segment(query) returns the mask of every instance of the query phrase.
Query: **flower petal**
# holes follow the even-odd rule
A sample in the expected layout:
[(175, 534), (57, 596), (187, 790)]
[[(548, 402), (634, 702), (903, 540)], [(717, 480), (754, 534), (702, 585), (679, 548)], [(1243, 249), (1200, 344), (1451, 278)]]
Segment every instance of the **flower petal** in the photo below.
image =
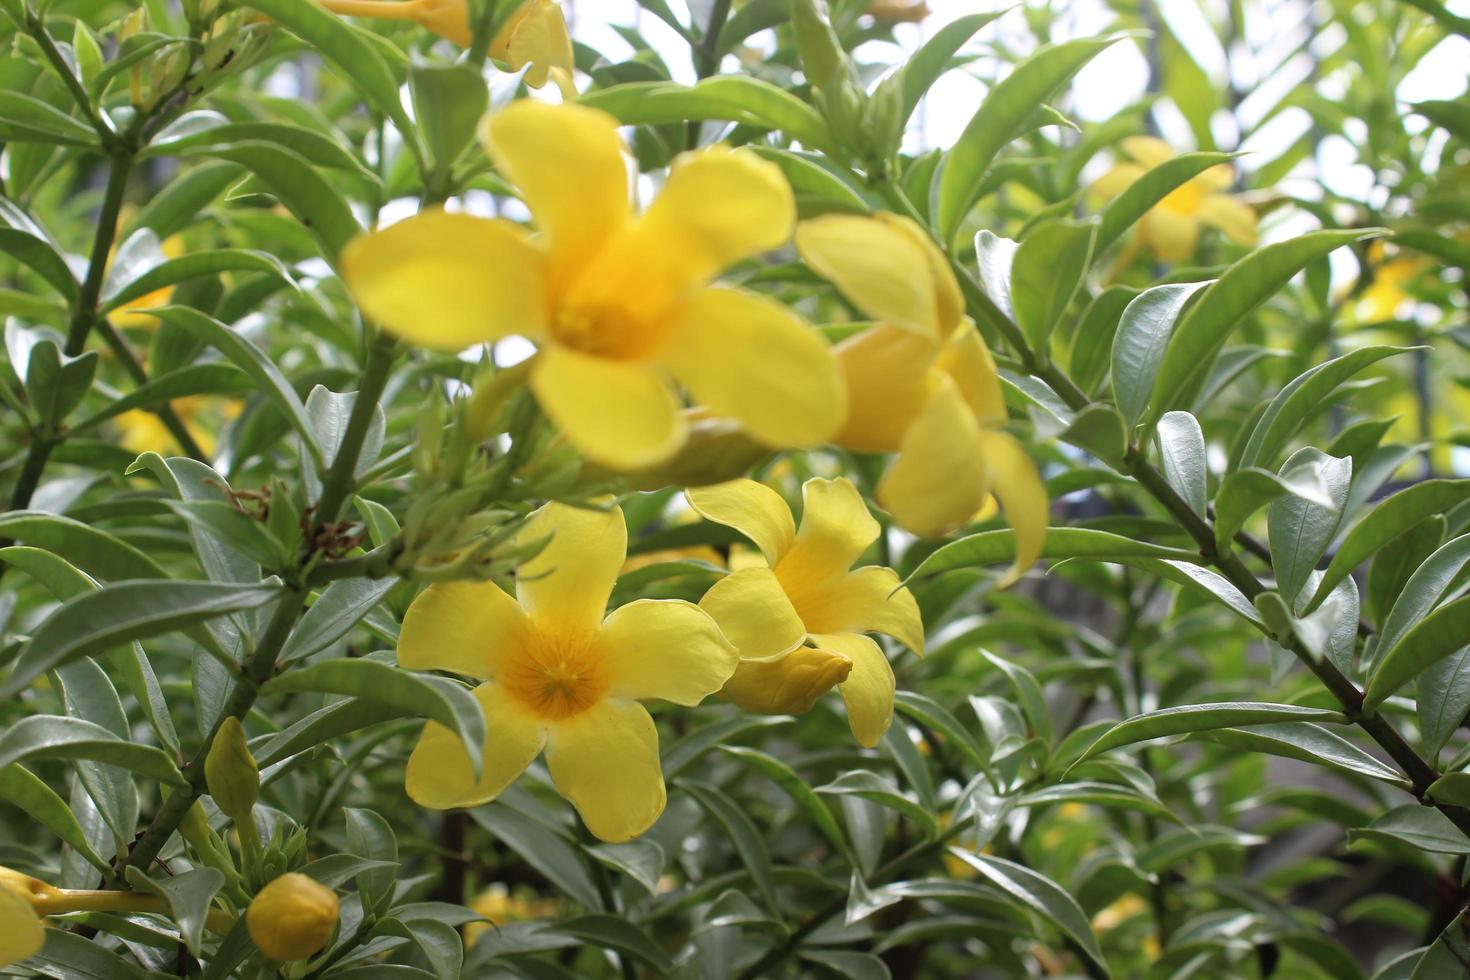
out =
[(852, 661), (844, 654), (802, 646), (775, 661), (759, 662), (742, 661), (721, 692), (726, 699), (746, 711), (762, 714), (804, 714), (812, 708), (818, 698), (847, 678), (852, 668)]
[(570, 73), (574, 65), (574, 53), (565, 18), (559, 5), (551, 0), (532, 0), (524, 4), (503, 28), (491, 46), (491, 54), (508, 62), (514, 71), (532, 65), (523, 79), (530, 88), (539, 88), (546, 84), (554, 67)]
[(1116, 164), (1091, 184), (1088, 190), (1089, 196), (1095, 199), (1110, 200), (1123, 192), (1147, 172), (1145, 168), (1133, 163), (1121, 162)]
[(841, 478), (834, 480), (810, 479), (803, 486), (804, 512), (794, 545), (776, 567), (777, 575), (805, 620), (804, 603), (807, 595), (825, 589), (830, 582), (844, 574), (880, 535), (881, 527), (868, 510), (861, 496), (849, 480)]
[(343, 249), (340, 259), (343, 278), (362, 311), (411, 343), (451, 352), (513, 333), (536, 337), (544, 330), (547, 317), (544, 281), (546, 264), (544, 255), (529, 241), (524, 231), (512, 223), (429, 209), (381, 230), (357, 237)]
[(563, 286), (569, 282), (572, 272), (587, 262), (629, 219), (629, 177), (617, 120), (603, 112), (572, 104), (554, 105), (521, 98), (485, 119), (481, 131), (482, 142), (499, 170), (516, 187), (548, 241), (554, 264), (553, 282)]
[(686, 489), (686, 498), (695, 511), (706, 519), (738, 530), (759, 547), (769, 565), (774, 566), (791, 547), (795, 537), (795, 525), (789, 508), (784, 499), (773, 489), (750, 479), (739, 479), (724, 483)]
[(573, 804), (590, 831), (601, 840), (618, 844), (638, 836), (654, 824), (665, 807), (666, 793), (660, 766), (657, 731), (646, 709), (633, 700), (607, 700), (552, 728), (545, 757), (556, 789)]
[(984, 426), (999, 426), (1009, 420), (995, 363), (985, 341), (971, 321), (967, 319), (952, 333), (934, 365), (951, 377), (980, 424)]
[(892, 452), (899, 448), (904, 433), (923, 407), (928, 396), (927, 377), (938, 350), (932, 340), (886, 322), (841, 341), (834, 349), (845, 374), (849, 400), (848, 414), (842, 429), (832, 439), (838, 445), (861, 452)]
[(500, 659), (526, 642), (530, 620), (517, 601), (493, 582), (463, 580), (432, 584), (414, 599), (404, 617), (397, 647), (398, 665), (411, 670), (446, 670), (482, 679), (494, 679)]
[(1192, 257), (1197, 246), (1199, 233), (1199, 220), (1193, 215), (1180, 214), (1163, 207), (1156, 207), (1145, 214), (1139, 225), (1143, 237), (1152, 248), (1156, 256), (1162, 261), (1174, 263), (1185, 261)]
[(795, 234), (796, 248), (807, 265), (838, 288), (852, 303), (872, 318), (893, 324), (926, 337), (938, 339), (949, 325), (940, 320), (939, 291), (934, 280), (934, 266), (922, 246), (894, 220), (846, 215), (826, 215), (800, 223)]
[(706, 611), (738, 652), (741, 661), (768, 661), (787, 654), (804, 641), (807, 629), (773, 572), (768, 567), (752, 567), (733, 572), (716, 582), (700, 601), (700, 608)]
[(920, 537), (938, 537), (965, 525), (983, 502), (988, 492), (988, 474), (979, 446), (979, 429), (974, 416), (954, 381), (947, 375), (939, 375), (928, 403), (905, 435), (900, 452), (878, 485), (877, 499), (901, 526)]
[(687, 438), (687, 424), (669, 384), (655, 369), (640, 363), (590, 355), (554, 344), (543, 349), (531, 371), (530, 384), (542, 409), (583, 456), (610, 468), (624, 470), (654, 465), (671, 457)]
[(45, 941), (45, 928), (32, 906), (24, 897), (0, 884), (0, 923), (4, 923), (4, 928), (0, 930), (0, 967), (8, 966), (23, 961), (41, 951)]
[(762, 296), (734, 289), (714, 288), (701, 291), (688, 303), (659, 358), (699, 402), (717, 416), (733, 418), (758, 440), (777, 447), (803, 447), (827, 441), (842, 424), (847, 410), (847, 391), (837, 361), (825, 340), (785, 305)]
[(719, 690), (735, 668), (739, 654), (707, 612), (686, 601), (642, 599), (617, 608), (605, 621), (598, 641), (612, 673), (609, 697), (639, 699), (655, 698), (690, 707)]
[(846, 680), (838, 688), (847, 707), (851, 731), (859, 743), (871, 749), (891, 725), (896, 686), (893, 670), (882, 650), (870, 637), (852, 633), (813, 635), (812, 640), (819, 648), (840, 653), (853, 661), (853, 667)]
[(892, 636), (921, 656), (924, 649), (924, 628), (916, 599), (907, 588), (901, 588), (900, 579), (892, 569), (879, 566), (868, 566), (852, 572), (807, 601), (802, 608), (804, 622), (811, 633), (855, 633), (878, 632)]
[(481, 777), (475, 780), (467, 753), (458, 735), (436, 722), (427, 723), (408, 761), (405, 777), (405, 787), (408, 794), (418, 804), (433, 809), (476, 806), (492, 800), (519, 777), (540, 752), (546, 740), (546, 730), (497, 684), (490, 682), (478, 686), (473, 693), (483, 709), (486, 725)]
[(1012, 566), (997, 586), (1003, 588), (1017, 581), (1040, 557), (1049, 522), (1049, 503), (1045, 486), (1034, 463), (1021, 444), (1012, 436), (1003, 432), (981, 432), (981, 451), (991, 476), (991, 492), (998, 498), (1008, 522), (1015, 531), (1017, 552)]
[(1136, 135), (1121, 139), (1121, 145), (1125, 153), (1136, 162), (1148, 168), (1153, 168), (1173, 158), (1176, 154), (1172, 146), (1164, 140), (1154, 136)]
[(591, 635), (602, 622), (607, 603), (626, 555), (627, 532), (624, 516), (619, 508), (601, 511), (550, 502), (532, 514), (517, 537), (523, 544), (548, 538), (543, 549), (517, 572), (517, 598), (541, 627), (552, 633)]
[(1257, 214), (1250, 206), (1225, 194), (1207, 194), (1202, 198), (1198, 210), (1198, 218), (1202, 223), (1217, 228), (1235, 243), (1249, 247), (1255, 245), (1257, 240)]

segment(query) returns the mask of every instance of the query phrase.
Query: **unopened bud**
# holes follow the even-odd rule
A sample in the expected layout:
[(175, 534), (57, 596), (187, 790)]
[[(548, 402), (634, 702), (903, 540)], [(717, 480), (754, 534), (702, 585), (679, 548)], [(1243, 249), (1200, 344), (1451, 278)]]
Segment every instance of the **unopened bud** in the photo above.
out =
[(259, 792), (260, 781), (258, 767), (247, 746), (244, 730), (238, 718), (229, 716), (221, 724), (205, 761), (205, 773), (209, 792), (221, 810), (238, 824), (249, 820)]
[(338, 926), (339, 906), (336, 894), (330, 889), (311, 878), (298, 873), (287, 873), (276, 878), (259, 891), (246, 911), (247, 927), (254, 944), (270, 959), (282, 962), (304, 959), (324, 949)]
[(848, 657), (834, 652), (807, 647), (800, 647), (788, 655), (772, 662), (741, 662), (720, 693), (726, 698), (746, 711), (763, 714), (803, 714), (811, 709), (819, 697), (847, 678), (854, 664)]

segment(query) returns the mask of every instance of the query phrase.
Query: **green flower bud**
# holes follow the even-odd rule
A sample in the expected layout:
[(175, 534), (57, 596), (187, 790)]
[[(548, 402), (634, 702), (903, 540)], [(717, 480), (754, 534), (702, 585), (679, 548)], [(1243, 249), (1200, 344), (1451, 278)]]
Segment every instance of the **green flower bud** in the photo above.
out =
[(221, 810), (239, 824), (250, 820), (253, 807), (259, 793), (259, 776), (258, 767), (248, 748), (243, 728), (238, 718), (232, 716), (226, 718), (221, 724), (205, 761), (205, 773), (209, 792)]

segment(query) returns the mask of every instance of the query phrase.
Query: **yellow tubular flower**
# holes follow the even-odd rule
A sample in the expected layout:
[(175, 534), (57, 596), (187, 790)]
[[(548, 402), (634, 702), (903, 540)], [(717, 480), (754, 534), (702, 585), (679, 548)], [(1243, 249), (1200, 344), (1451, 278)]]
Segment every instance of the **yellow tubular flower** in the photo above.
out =
[(500, 172), (517, 187), (539, 226), (534, 238), (512, 222), (431, 210), (357, 239), (343, 251), (343, 277), (365, 313), (413, 343), (452, 351), (512, 334), (526, 335), (541, 347), (528, 382), (543, 410), (584, 456), (618, 471), (650, 466), (674, 456), (686, 439), (687, 423), (671, 380), (679, 383), (715, 415), (736, 420), (756, 439), (771, 446), (809, 446), (828, 440), (846, 412), (846, 394), (835, 359), (820, 335), (782, 304), (752, 293), (708, 284), (727, 267), (788, 240), (795, 216), (793, 195), (779, 169), (749, 152), (717, 145), (679, 157), (654, 205), (636, 219), (631, 213), (623, 148), (614, 117), (588, 108), (522, 100), (487, 118), (481, 134)]
[(576, 99), (577, 92), (573, 84), (574, 67), (574, 50), (564, 15), (560, 6), (552, 0), (527, 0), (501, 29), (489, 48), (491, 56), (508, 63), (514, 72), (531, 65), (523, 79), (530, 88), (540, 88), (553, 79), (566, 100)]
[(931, 12), (925, 0), (870, 0), (865, 12), (881, 22), (909, 22), (918, 23), (926, 19)]
[[(1206, 170), (1172, 191), (1144, 215), (1135, 228), (1136, 241), (1149, 247), (1161, 261), (1182, 262), (1194, 255), (1202, 225), (1216, 228), (1237, 244), (1253, 247), (1257, 240), (1257, 215), (1250, 206), (1225, 193), (1234, 180), (1230, 165), (1221, 164)], [(1130, 159), (1119, 162), (1092, 185), (1091, 194), (1108, 200), (1120, 194), (1150, 170), (1176, 156), (1169, 144), (1155, 137), (1135, 136), (1122, 140), (1123, 153)]]
[(846, 375), (851, 401), (847, 418), (833, 441), (855, 451), (899, 454), (878, 485), (877, 498), (901, 526), (922, 537), (942, 536), (968, 524), (994, 494), (1016, 532), (1017, 557), (1002, 585), (1016, 580), (1038, 558), (1048, 521), (1047, 497), (1035, 466), (1018, 441), (1003, 429), (1008, 419), (994, 362), (980, 334), (963, 314), (963, 300), (949, 264), (921, 228), (905, 217), (879, 213), (872, 217), (828, 215), (802, 223), (796, 233), (797, 248), (807, 263), (878, 324), (843, 341), (834, 349)]
[[(40, 916), (34, 906), (35, 898), (45, 897), (45, 891), (51, 887), (35, 879), (0, 866), (0, 967), (16, 964), (38, 953), (44, 944), (45, 930)], [(37, 893), (37, 886), (43, 891)]]
[[(206, 456), (213, 456), (216, 446), (216, 431), (227, 421), (238, 415), (242, 406), (238, 400), (196, 395), (175, 399), (171, 405), (185, 428)], [(177, 454), (182, 451), (174, 437), (156, 414), (140, 409), (131, 409), (120, 414), (112, 421), (119, 431), (121, 446), (133, 453), (155, 452), (165, 456)]]
[(258, 948), (270, 959), (281, 962), (305, 959), (324, 948), (337, 928), (340, 904), (334, 891), (309, 877), (298, 873), (288, 873), (277, 877), (260, 890), (248, 907), (246, 917), (249, 934)]
[(488, 580), (433, 584), (417, 597), (406, 614), (398, 642), (399, 665), (414, 670), (446, 670), (484, 679), (475, 692), (488, 724), (481, 776), (476, 780), (459, 737), (434, 721), (427, 725), (407, 764), (406, 790), (417, 803), (435, 809), (480, 805), (497, 797), (543, 750), (555, 788), (572, 803), (591, 832), (605, 841), (624, 842), (646, 831), (661, 814), (666, 801), (654, 721), (638, 700), (659, 699), (691, 707), (721, 688), (736, 666), (737, 653), (708, 614), (688, 601), (639, 599), (603, 616), (619, 570), (626, 558), (626, 524), (619, 508), (600, 513), (551, 502), (534, 513), (520, 534), (523, 543), (550, 539), (538, 556), (519, 571), (515, 599)]
[(810, 480), (803, 486), (804, 514), (799, 532), (784, 499), (770, 488), (749, 479), (685, 491), (689, 502), (704, 518), (739, 530), (760, 549), (765, 562), (736, 570), (712, 586), (701, 602), (739, 652), (742, 662), (721, 693), (747, 710), (765, 713), (804, 713), (823, 692), (836, 685), (845, 701), (853, 734), (863, 746), (874, 746), (892, 721), (895, 677), (884, 652), (865, 632), (886, 633), (922, 655), (925, 635), (916, 601), (891, 569), (874, 565), (853, 570), (852, 565), (882, 532), (849, 480)]
[(460, 47), (469, 47), (471, 39), (467, 0), (317, 0), (325, 9), (341, 15), (382, 19), (412, 20), (422, 27), (449, 40)]

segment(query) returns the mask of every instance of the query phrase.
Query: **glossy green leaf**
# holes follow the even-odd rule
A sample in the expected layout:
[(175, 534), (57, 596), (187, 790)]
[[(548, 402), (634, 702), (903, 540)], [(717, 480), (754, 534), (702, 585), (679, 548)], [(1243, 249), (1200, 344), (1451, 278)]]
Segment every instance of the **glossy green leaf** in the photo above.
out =
[(938, 835), (939, 827), (936, 818), (925, 806), (903, 794), (890, 782), (877, 774), (867, 770), (850, 770), (829, 783), (815, 788), (816, 793), (839, 796), (856, 796), (870, 801), (904, 815), (919, 826), (927, 838), (932, 839)]
[(1300, 467), (1317, 467), (1332, 507), (1327, 507), (1293, 494), (1282, 495), (1275, 498), (1268, 507), (1268, 530), (1273, 569), (1276, 575), (1278, 590), (1289, 608), (1296, 608), (1298, 597), (1335, 535), (1339, 526), (1351, 476), (1351, 460), (1331, 457), (1315, 449), (1307, 448), (1296, 453), (1283, 464), (1282, 473), (1289, 473)]
[(0, 799), (24, 812), (39, 825), (44, 827), (105, 875), (111, 874), (111, 865), (93, 849), (80, 825), (64, 800), (40, 779), (20, 764), (10, 764), (0, 769)]
[[(1199, 562), (1197, 553), (1135, 540), (1105, 531), (1073, 527), (1053, 527), (1048, 530), (1041, 557), (1055, 559), (1085, 559), (1101, 561), (1137, 557)], [(949, 543), (935, 550), (908, 577), (908, 581), (918, 581), (950, 570), (1008, 562), (1014, 559), (1015, 533), (1008, 529), (981, 532)]]
[(1118, 747), (1163, 737), (1217, 729), (1289, 722), (1309, 722), (1320, 721), (1342, 723), (1346, 720), (1340, 712), (1292, 705), (1255, 702), (1225, 702), (1219, 703), (1184, 705), (1145, 713), (1119, 722), (1090, 745), (1073, 766)]
[(1226, 163), (1236, 158), (1238, 154), (1212, 152), (1196, 152), (1181, 154), (1154, 166), (1104, 207), (1100, 213), (1101, 221), (1096, 244), (1097, 251), (1102, 252), (1115, 242), (1150, 210), (1172, 192), (1209, 168)]
[(1017, 248), (1012, 264), (1010, 293), (1017, 322), (1035, 350), (1047, 353), (1051, 336), (1079, 289), (1093, 257), (1098, 225), (1095, 220), (1054, 220), (1031, 229)]
[(279, 260), (264, 252), (245, 249), (219, 249), (193, 253), (163, 262), (130, 282), (118, 284), (104, 296), (100, 311), (105, 315), (128, 303), (157, 291), (194, 278), (215, 275), (224, 272), (259, 272), (277, 277), (288, 283), (292, 281), (289, 273)]
[(1431, 807), (1411, 804), (1391, 809), (1377, 818), (1367, 827), (1348, 829), (1349, 844), (1361, 840), (1387, 840), (1409, 845), (1415, 849), (1447, 854), (1464, 855), (1470, 854), (1470, 840), (1440, 811)]
[(1204, 516), (1207, 512), (1207, 486), (1208, 470), (1204, 435), (1197, 420), (1189, 412), (1175, 411), (1167, 413), (1161, 418), (1156, 431), (1161, 469), (1170, 485), (1197, 515)]
[(1365, 690), (1365, 708), (1374, 708), (1409, 681), (1424, 672), (1427, 668), (1462, 649), (1470, 635), (1470, 598), (1461, 598), (1440, 607), (1420, 620), (1403, 635), (1394, 646), (1380, 653)]
[(334, 265), (344, 245), (364, 231), (347, 202), (334, 184), (317, 172), (306, 159), (293, 151), (262, 140), (246, 140), (214, 148), (212, 156), (242, 165), (268, 188), (321, 243), (323, 257)]
[(789, 765), (773, 756), (755, 749), (736, 746), (722, 746), (721, 750), (771, 779), (805, 814), (838, 851), (845, 854), (849, 852), (849, 845), (838, 823), (827, 806), (812, 789)]
[(172, 760), (160, 749), (121, 738), (99, 725), (79, 718), (39, 714), (27, 716), (10, 725), (0, 737), (0, 769), (31, 760), (56, 759), (83, 759), (113, 765), (172, 785), (185, 786), (185, 780)]
[(586, 908), (600, 908), (601, 900), (598, 889), (586, 863), (571, 844), (548, 828), (504, 804), (497, 803), (471, 810), (474, 820), (486, 828), (566, 895)]
[(826, 124), (812, 108), (788, 92), (768, 82), (749, 77), (730, 75), (706, 79), (690, 87), (671, 82), (632, 82), (590, 92), (578, 100), (580, 104), (606, 111), (627, 125), (660, 124), (696, 120), (726, 120), (780, 131), (811, 149), (830, 148), (832, 138)]
[(1402, 775), (1354, 744), (1319, 725), (1308, 722), (1285, 722), (1244, 728), (1213, 729), (1190, 737), (1222, 744), (1236, 750), (1260, 752), (1277, 756), (1296, 759), (1338, 771), (1407, 787), (1407, 782)]
[(775, 914), (780, 908), (776, 895), (770, 855), (765, 839), (745, 811), (726, 794), (714, 786), (686, 779), (678, 783), (679, 788), (690, 794), (700, 806), (719, 826), (738, 854), (767, 909)]
[(1200, 290), (1211, 285), (1213, 280), (1198, 282), (1161, 285), (1145, 290), (1129, 303), (1122, 313), (1113, 341), (1111, 357), (1111, 381), (1114, 400), (1130, 430), (1143, 415), (1155, 386), (1160, 368), (1177, 321), (1186, 304)]
[(1227, 551), (1236, 534), (1256, 512), (1283, 494), (1292, 494), (1309, 503), (1328, 510), (1335, 506), (1325, 483), (1321, 462), (1310, 461), (1306, 464), (1286, 470), (1280, 475), (1259, 468), (1241, 469), (1226, 475), (1215, 497), (1215, 535), (1217, 549)]

